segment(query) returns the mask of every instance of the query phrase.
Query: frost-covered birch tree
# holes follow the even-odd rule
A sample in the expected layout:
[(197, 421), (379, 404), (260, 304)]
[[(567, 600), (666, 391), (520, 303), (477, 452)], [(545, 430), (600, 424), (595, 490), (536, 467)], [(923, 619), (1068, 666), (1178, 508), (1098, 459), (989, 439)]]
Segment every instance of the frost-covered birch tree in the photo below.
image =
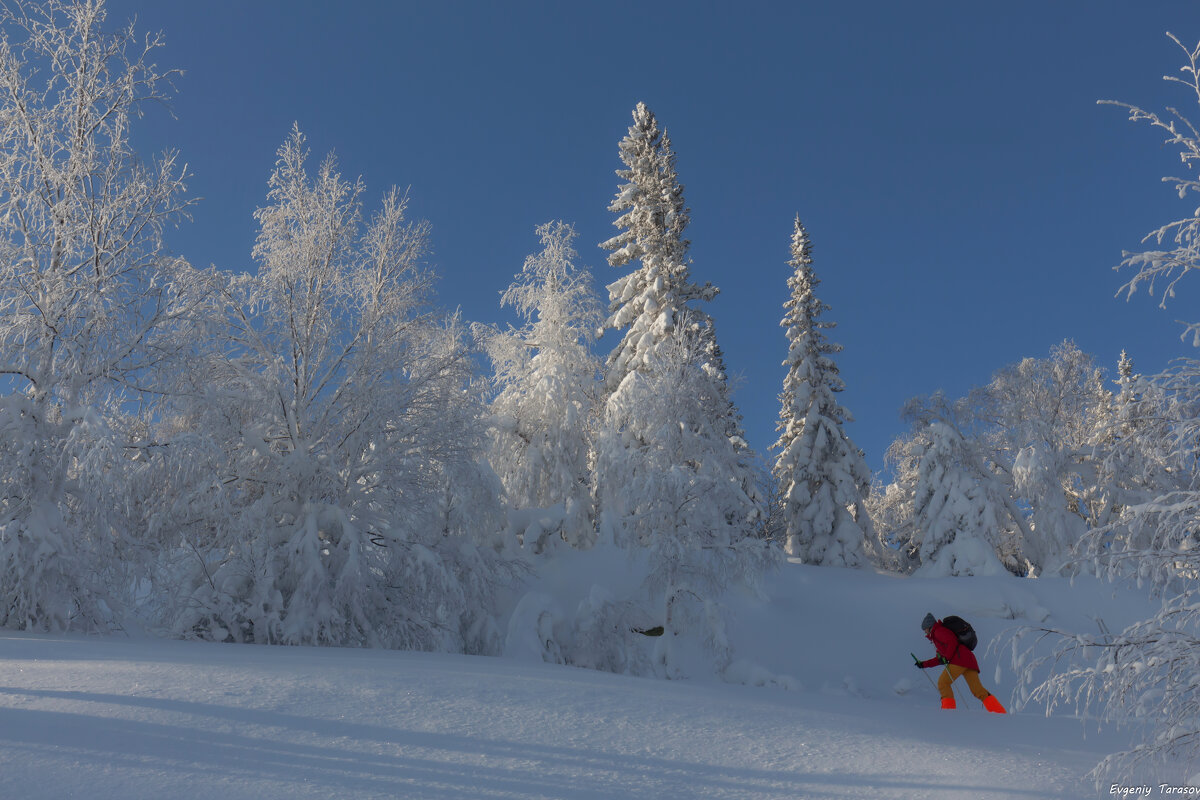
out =
[[(1055, 674), (1032, 690), (1032, 698), (1053, 705), (1064, 702), (1090, 710), (1100, 719), (1138, 726), (1141, 736), (1131, 750), (1110, 755), (1094, 771), (1098, 784), (1108, 777), (1150, 774), (1157, 780), (1185, 779), (1191, 776), (1178, 770), (1200, 756), (1200, 694), (1194, 677), (1200, 668), (1200, 615), (1196, 579), (1200, 572), (1200, 496), (1195, 465), (1200, 454), (1200, 361), (1192, 359), (1181, 363), (1156, 381), (1178, 410), (1171, 425), (1157, 425), (1152, 415), (1123, 431), (1128, 440), (1146, 437), (1152, 442), (1142, 452), (1155, 452), (1165, 440), (1180, 457), (1174, 485), (1126, 508), (1117, 527), (1135, 530), (1126, 543), (1107, 535), (1112, 528), (1099, 528), (1088, 535), (1094, 555), (1120, 575), (1130, 572), (1162, 594), (1163, 604), (1156, 615), (1109, 636), (1060, 633), (1060, 644), (1052, 656)], [(1145, 237), (1155, 248), (1126, 254), (1121, 266), (1135, 271), (1122, 290), (1130, 297), (1140, 289), (1162, 292), (1163, 303), (1174, 295), (1183, 278), (1200, 267), (1200, 210), (1192, 202), (1190, 215), (1164, 225)], [(1131, 121), (1146, 122), (1165, 134), (1166, 143), (1178, 149), (1187, 177), (1166, 178), (1183, 200), (1200, 191), (1200, 134), (1186, 116), (1174, 108), (1164, 114), (1118, 103), (1127, 110)], [(1200, 43), (1191, 49), (1169, 34), (1185, 55), (1181, 76), (1166, 76), (1166, 80), (1184, 86), (1191, 101), (1200, 103)], [(1152, 457), (1142, 478), (1161, 472)], [(1200, 323), (1192, 323), (1186, 329), (1197, 345)]]
[(480, 405), (471, 386), (471, 364), (460, 325), (432, 307), (432, 273), (423, 266), (428, 226), (405, 220), (406, 198), (393, 188), (368, 221), (361, 214), (362, 183), (344, 180), (330, 156), (309, 176), (304, 138), (297, 127), (279, 149), (266, 204), (256, 212), (258, 274), (232, 278), (224, 292), (216, 349), (193, 377), (192, 423), (216, 437), (218, 486), (203, 484), (194, 489), (208, 506), (203, 539), (186, 543), (192, 554), (185, 582), (190, 588), (174, 621), (179, 634), (264, 643), (378, 646), (445, 651), (486, 650), (497, 634), (489, 619), (498, 571), (489, 544), (500, 528), (498, 486), (479, 465), (484, 445)]
[(1097, 524), (1081, 549), (1084, 555), (1107, 554), (1097, 568), (1113, 576), (1140, 573), (1147, 564), (1140, 557), (1152, 551), (1158, 535), (1158, 514), (1145, 512), (1156, 498), (1186, 488), (1194, 475), (1190, 463), (1194, 450), (1189, 442), (1178, 438), (1179, 432), (1188, 429), (1188, 418), (1195, 413), (1189, 379), (1172, 375), (1152, 379), (1134, 372), (1133, 361), (1123, 351), (1118, 366), (1117, 392), (1113, 398), (1109, 414), (1096, 430), (1097, 486), (1102, 487), (1095, 513)]
[(501, 304), (511, 306), (526, 322), (521, 329), (504, 332), (484, 331), (486, 350), (494, 365), (497, 394), (492, 403), (493, 425), (489, 458), (499, 476), (528, 549), (539, 553), (556, 538), (577, 547), (589, 546), (595, 535), (591, 466), (598, 413), (600, 362), (590, 351), (603, 318), (587, 269), (576, 268), (575, 229), (564, 222), (551, 222), (536, 228), (544, 249), (526, 259), (521, 273), (501, 297)]
[(843, 427), (853, 417), (835, 398), (845, 387), (833, 357), (842, 347), (827, 340), (826, 332), (837, 325), (821, 317), (830, 308), (814, 293), (820, 282), (812, 266), (811, 242), (797, 215), (794, 224), (789, 265), (793, 271), (787, 282), (791, 293), (784, 306), (786, 312), (782, 321), (789, 345), (777, 430), (781, 433), (773, 448), (778, 450), (773, 473), (780, 486), (781, 518), (786, 530), (786, 552), (809, 563), (833, 566), (857, 567), (867, 565), (866, 546), (875, 536), (865, 503), (872, 481), (862, 451), (851, 440)]
[(1025, 537), (1021, 555), (1046, 574), (1057, 572), (1073, 558), (1073, 550), (1087, 530), (1095, 525), (1095, 510), (1104, 505), (1103, 491), (1096, 483), (1097, 452), (1093, 433), (1106, 417), (1112, 395), (1103, 385), (1102, 370), (1070, 340), (1053, 347), (1047, 359), (1028, 358), (998, 371), (981, 396), (980, 416), (988, 421), (994, 470), (1010, 476), (1015, 498), (1029, 507), (1028, 520), (1032, 535)]
[(877, 537), (876, 550), (880, 567), (896, 572), (910, 573), (920, 565), (917, 534), (915, 528), (914, 500), (920, 459), (923, 449), (922, 430), (908, 431), (892, 442), (885, 454), (885, 472), (890, 472), (892, 480), (886, 484), (878, 477), (867, 500), (869, 514), (875, 527)]
[(133, 432), (126, 413), (153, 386), (156, 371), (180, 351), (179, 325), (190, 314), (188, 266), (168, 252), (163, 235), (185, 212), (184, 168), (170, 152), (150, 164), (139, 160), (130, 143), (130, 128), (146, 104), (168, 98), (171, 72), (160, 70), (153, 60), (162, 42), (158, 35), (139, 39), (132, 26), (107, 31), (104, 4), (99, 0), (28, 2), (15, 0), (0, 7), (0, 439), (0, 626), (27, 629), (104, 628), (115, 623), (128, 580), (107, 581), (105, 573), (125, 561), (136, 521), (123, 514), (122, 498)]
[[(1090, 358), (1069, 341), (1052, 348), (1048, 359), (1028, 358), (998, 370), (986, 386), (973, 388), (966, 396), (952, 401), (939, 393), (910, 401), (904, 412), (918, 435), (904, 438), (902, 447), (891, 454), (893, 459), (908, 460), (909, 468), (896, 473), (896, 490), (887, 489), (884, 494), (896, 500), (911, 496), (916, 479), (915, 465), (920, 457), (911, 447), (926, 447), (922, 434), (934, 423), (947, 424), (959, 437), (962, 468), (971, 474), (995, 510), (997, 527), (991, 539), (1002, 562), (1015, 574), (1038, 574), (1077, 569), (1074, 549), (1088, 530), (1096, 526), (1109, 501), (1107, 489), (1099, 484), (1100, 466), (1108, 456), (1098, 432), (1109, 424), (1113, 397), (1103, 385), (1103, 373)], [(903, 547), (903, 537), (912, 533), (911, 529), (889, 531), (887, 537)]]

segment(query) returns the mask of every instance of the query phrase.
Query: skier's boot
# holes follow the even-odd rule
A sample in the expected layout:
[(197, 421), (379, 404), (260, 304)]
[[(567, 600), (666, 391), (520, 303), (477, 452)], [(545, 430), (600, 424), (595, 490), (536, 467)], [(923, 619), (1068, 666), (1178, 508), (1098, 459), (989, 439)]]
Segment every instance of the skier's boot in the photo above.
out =
[(994, 695), (989, 695), (983, 700), (983, 704), (986, 710), (990, 712), (1003, 714), (1007, 713), (1005, 709)]
[(956, 703), (953, 697), (947, 698), (941, 698), (941, 709), (956, 709)]

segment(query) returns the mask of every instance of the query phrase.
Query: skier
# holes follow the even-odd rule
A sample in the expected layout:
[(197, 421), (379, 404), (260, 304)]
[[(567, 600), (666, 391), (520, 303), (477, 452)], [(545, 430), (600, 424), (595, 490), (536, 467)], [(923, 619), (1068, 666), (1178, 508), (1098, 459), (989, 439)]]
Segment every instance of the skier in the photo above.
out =
[(954, 709), (956, 705), (951, 683), (963, 675), (972, 693), (990, 713), (1007, 713), (998, 699), (984, 688), (980, 681), (978, 663), (972, 651), (960, 643), (956, 634), (928, 612), (920, 625), (926, 636), (934, 645), (938, 655), (924, 661), (916, 660), (916, 667), (923, 669), (945, 664), (945, 669), (938, 680), (938, 689), (941, 696), (941, 708)]

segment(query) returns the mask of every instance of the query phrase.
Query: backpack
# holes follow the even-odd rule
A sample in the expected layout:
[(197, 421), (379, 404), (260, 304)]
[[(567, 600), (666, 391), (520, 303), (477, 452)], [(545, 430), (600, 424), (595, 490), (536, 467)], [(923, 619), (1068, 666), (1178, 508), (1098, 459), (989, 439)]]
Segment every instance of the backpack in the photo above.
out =
[(960, 644), (973, 652), (978, 643), (978, 638), (976, 633), (970, 623), (960, 617), (954, 615), (950, 615), (941, 620), (942, 624), (952, 631), (957, 637)]

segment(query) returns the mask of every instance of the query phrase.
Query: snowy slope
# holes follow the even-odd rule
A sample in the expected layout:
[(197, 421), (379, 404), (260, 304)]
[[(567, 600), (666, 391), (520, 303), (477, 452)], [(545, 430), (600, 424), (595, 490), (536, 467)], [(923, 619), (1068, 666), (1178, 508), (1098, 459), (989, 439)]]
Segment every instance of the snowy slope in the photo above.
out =
[[(977, 651), (983, 684), (1007, 706), (1018, 682), (1011, 669), (1012, 655), (1005, 646), (1009, 634), (1021, 626), (1043, 624), (1065, 630), (1096, 633), (1102, 623), (1108, 630), (1118, 630), (1151, 614), (1153, 606), (1145, 596), (1085, 577), (1074, 579), (1050, 578), (1031, 580), (1010, 577), (918, 578), (862, 571), (790, 565), (767, 580), (768, 603), (747, 597), (733, 604), (731, 637), (736, 653), (769, 671), (796, 678), (806, 690), (895, 701), (909, 686), (918, 703), (938, 705), (938, 693), (912, 665), (911, 652), (924, 659), (936, 654), (919, 627), (927, 611), (939, 618), (955, 613), (971, 621), (981, 638)], [(975, 703), (963, 686), (959, 697)], [(936, 669), (924, 673), (936, 679)]]
[[(925, 610), (969, 616), (986, 639), (1028, 613), (1086, 621), (1098, 611), (1114, 615), (1137, 602), (1100, 585), (1009, 579), (913, 579), (791, 565), (770, 580), (771, 602), (739, 601), (735, 632), (745, 674), (788, 674), (796, 688), (784, 690), (722, 684), (706, 678), (670, 683), (504, 659), (373, 651), (264, 647), (118, 638), (99, 639), (8, 634), (0, 643), (0, 798), (395, 798), (1070, 798), (1103, 796), (1081, 778), (1102, 755), (1126, 744), (1114, 733), (1085, 733), (1079, 721), (1034, 710), (1005, 717), (985, 714), (974, 701), (966, 711), (942, 712), (932, 688), (910, 665), (909, 649), (924, 654), (918, 623)], [(1006, 701), (1005, 683), (993, 681), (992, 657), (984, 656), (984, 680)]]

